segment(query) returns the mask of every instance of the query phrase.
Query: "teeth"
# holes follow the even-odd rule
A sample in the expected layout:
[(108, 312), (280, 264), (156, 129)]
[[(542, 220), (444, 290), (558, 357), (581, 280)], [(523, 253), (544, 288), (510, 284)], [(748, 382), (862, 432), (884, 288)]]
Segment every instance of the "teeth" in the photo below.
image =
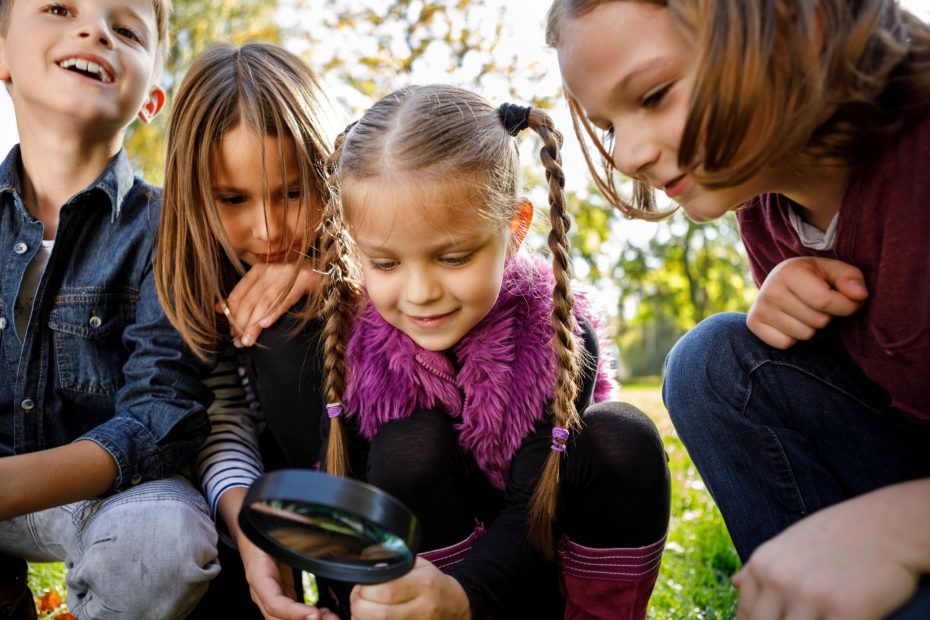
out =
[(81, 71), (97, 74), (100, 80), (105, 83), (112, 83), (112, 77), (104, 67), (92, 61), (78, 58), (70, 58), (59, 62), (59, 66), (65, 69), (73, 67)]

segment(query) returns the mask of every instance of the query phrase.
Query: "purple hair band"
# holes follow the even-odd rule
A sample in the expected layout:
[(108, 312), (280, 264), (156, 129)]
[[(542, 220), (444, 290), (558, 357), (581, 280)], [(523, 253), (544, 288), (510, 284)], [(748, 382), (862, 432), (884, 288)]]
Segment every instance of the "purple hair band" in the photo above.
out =
[(338, 417), (341, 413), (341, 404), (337, 403), (329, 403), (326, 408), (327, 414), (329, 418), (333, 418)]
[(569, 432), (566, 428), (558, 427), (553, 427), (552, 432), (552, 439), (551, 450), (559, 452), (565, 452), (566, 448), (566, 444), (569, 437)]

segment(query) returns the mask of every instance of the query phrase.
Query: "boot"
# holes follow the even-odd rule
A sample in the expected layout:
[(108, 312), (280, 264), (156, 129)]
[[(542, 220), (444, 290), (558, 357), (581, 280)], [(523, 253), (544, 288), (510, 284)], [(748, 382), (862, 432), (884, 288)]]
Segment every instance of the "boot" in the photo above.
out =
[(37, 620), (37, 613), (35, 603), (31, 592), (27, 584), (27, 564), (23, 559), (0, 555), (0, 620)]
[(582, 546), (563, 537), (559, 545), (559, 560), (561, 588), (565, 599), (565, 620), (641, 620), (645, 618), (649, 600), (658, 575), (665, 542), (665, 536), (658, 541), (644, 547), (599, 549)]

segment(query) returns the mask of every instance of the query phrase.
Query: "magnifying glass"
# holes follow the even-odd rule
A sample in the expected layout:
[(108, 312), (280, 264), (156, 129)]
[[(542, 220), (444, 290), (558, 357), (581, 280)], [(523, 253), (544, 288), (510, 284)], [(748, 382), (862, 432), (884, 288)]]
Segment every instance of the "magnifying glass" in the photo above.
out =
[(286, 469), (265, 474), (253, 483), (246, 495), (238, 523), (248, 538), (271, 556), (292, 566), (320, 577), (361, 584), (379, 583), (400, 577), (413, 567), (421, 536), (420, 527), (414, 514), (395, 498), (374, 486), (351, 479), (308, 470)]

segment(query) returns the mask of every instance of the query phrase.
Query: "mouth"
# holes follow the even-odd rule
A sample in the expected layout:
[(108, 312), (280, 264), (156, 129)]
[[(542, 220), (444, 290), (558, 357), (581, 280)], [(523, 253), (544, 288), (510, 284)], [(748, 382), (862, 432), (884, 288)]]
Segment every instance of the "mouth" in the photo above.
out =
[(270, 263), (283, 262), (291, 256), (293, 250), (284, 250), (271, 253), (262, 254), (258, 253), (253, 254), (259, 262)]
[(426, 316), (420, 316), (406, 315), (410, 322), (421, 329), (431, 329), (439, 327), (445, 323), (456, 311), (451, 311), (451, 312)]
[(70, 71), (105, 84), (113, 83), (114, 79), (114, 70), (100, 60), (93, 60), (85, 57), (77, 56), (72, 56), (57, 61), (57, 65), (63, 69)]
[(687, 174), (682, 174), (662, 186), (662, 188), (669, 198), (673, 198), (683, 193), (686, 188), (687, 182)]

